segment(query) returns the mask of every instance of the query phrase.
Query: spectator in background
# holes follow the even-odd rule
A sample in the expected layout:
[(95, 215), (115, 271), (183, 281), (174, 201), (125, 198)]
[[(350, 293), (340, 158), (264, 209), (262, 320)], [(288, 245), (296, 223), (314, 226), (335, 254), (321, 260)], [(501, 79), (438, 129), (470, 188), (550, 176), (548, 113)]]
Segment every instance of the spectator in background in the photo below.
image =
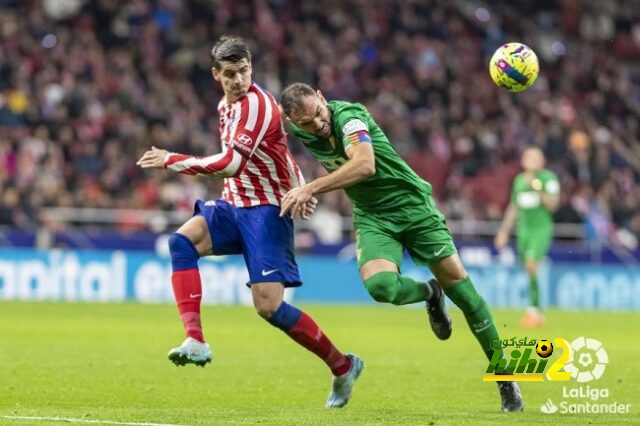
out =
[[(495, 219), (496, 206), (507, 205), (509, 190), (507, 183), (517, 174), (518, 154), (529, 145), (541, 147), (569, 196), (562, 196), (561, 214), (574, 216), (583, 196), (587, 205), (602, 204), (611, 226), (596, 228), (608, 238), (623, 228), (638, 238), (638, 201), (624, 202), (637, 186), (640, 168), (639, 129), (637, 117), (640, 113), (640, 69), (636, 64), (640, 48), (640, 11), (635, 2), (593, 0), (549, 2), (497, 0), (483, 7), (462, 0), (400, 1), (378, 2), (375, 7), (361, 0), (328, 0), (323, 2), (202, 0), (138, 0), (129, 2), (58, 0), (42, 2), (4, 2), (0, 23), (0, 189), (14, 185), (21, 195), (14, 210), (31, 211), (58, 206), (97, 207), (106, 206), (163, 209), (176, 205), (187, 215), (193, 199), (208, 191), (199, 180), (158, 178), (159, 191), (150, 191), (145, 173), (131, 164), (148, 141), (175, 151), (204, 153), (207, 146), (218, 145), (216, 106), (207, 101), (222, 94), (210, 82), (206, 42), (227, 31), (245, 36), (255, 54), (256, 80), (277, 95), (286, 82), (300, 80), (319, 86), (329, 98), (339, 97), (364, 103), (415, 170), (434, 183), (434, 194), (449, 217), (476, 220)], [(541, 57), (541, 75), (533, 88), (514, 96), (495, 87), (487, 76), (486, 60), (505, 39), (528, 43)], [(334, 204), (337, 215), (350, 216), (345, 196)], [(39, 214), (26, 214), (25, 226), (37, 226)], [(292, 149), (301, 163), (306, 157), (294, 140)], [(307, 178), (317, 178), (317, 169)]]

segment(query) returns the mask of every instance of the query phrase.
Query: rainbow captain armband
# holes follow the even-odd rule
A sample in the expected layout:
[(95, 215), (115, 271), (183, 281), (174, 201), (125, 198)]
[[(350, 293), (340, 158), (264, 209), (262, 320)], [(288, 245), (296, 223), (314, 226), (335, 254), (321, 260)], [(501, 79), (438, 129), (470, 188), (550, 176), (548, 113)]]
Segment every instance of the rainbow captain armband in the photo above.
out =
[(368, 132), (363, 130), (362, 130), (355, 132), (348, 135), (347, 138), (351, 146), (355, 146), (361, 143), (370, 143), (372, 142), (370, 136)]

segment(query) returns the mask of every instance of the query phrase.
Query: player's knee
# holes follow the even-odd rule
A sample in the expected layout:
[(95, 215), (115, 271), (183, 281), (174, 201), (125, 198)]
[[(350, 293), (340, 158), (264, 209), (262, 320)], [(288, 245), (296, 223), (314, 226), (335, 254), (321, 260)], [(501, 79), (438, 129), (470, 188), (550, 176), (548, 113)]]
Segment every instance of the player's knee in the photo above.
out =
[(266, 297), (260, 297), (258, 294), (258, 297), (254, 296), (253, 303), (256, 311), (261, 317), (265, 319), (269, 319), (279, 307), (282, 301), (280, 298)]
[(259, 316), (266, 320), (268, 320), (274, 313), (276, 309), (272, 306), (266, 305), (259, 305), (255, 306), (255, 308)]
[(364, 280), (366, 289), (373, 299), (379, 302), (390, 303), (394, 303), (396, 293), (398, 274), (394, 272), (379, 272)]
[(277, 303), (270, 301), (261, 300), (263, 301), (258, 301), (254, 302), (254, 306), (256, 311), (261, 317), (265, 319), (269, 319), (274, 313), (277, 309), (279, 305), (279, 302)]
[(529, 260), (525, 262), (525, 268), (530, 276), (535, 276), (537, 273), (537, 262), (534, 260)]
[(172, 265), (174, 270), (189, 269), (197, 267), (197, 262), (200, 256), (193, 243), (185, 236), (179, 233), (172, 233), (168, 242)]

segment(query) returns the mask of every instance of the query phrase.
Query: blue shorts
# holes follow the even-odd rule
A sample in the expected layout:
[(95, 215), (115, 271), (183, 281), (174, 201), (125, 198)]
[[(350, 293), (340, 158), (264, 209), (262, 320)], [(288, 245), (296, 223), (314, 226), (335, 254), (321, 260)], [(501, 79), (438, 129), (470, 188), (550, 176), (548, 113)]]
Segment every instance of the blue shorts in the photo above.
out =
[(249, 273), (250, 280), (247, 285), (263, 282), (281, 282), (286, 287), (296, 287), (302, 285), (294, 255), (294, 237), (293, 222), (290, 216), (280, 217), (280, 210), (277, 206), (266, 205), (244, 208), (239, 208), (221, 199), (205, 202), (201, 200), (196, 201), (194, 208), (194, 215), (200, 215), (206, 220), (213, 245), (213, 255), (221, 255), (242, 254)]

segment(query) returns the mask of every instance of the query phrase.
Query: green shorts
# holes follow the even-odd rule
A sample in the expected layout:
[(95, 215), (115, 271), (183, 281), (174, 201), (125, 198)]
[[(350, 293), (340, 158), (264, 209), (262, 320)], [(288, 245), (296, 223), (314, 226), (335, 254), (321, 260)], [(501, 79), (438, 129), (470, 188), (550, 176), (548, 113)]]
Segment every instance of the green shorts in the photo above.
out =
[(547, 255), (552, 239), (552, 231), (540, 230), (534, 232), (523, 232), (521, 231), (517, 232), (516, 240), (518, 255), (521, 262), (532, 261), (539, 261)]
[(430, 196), (425, 205), (401, 207), (396, 211), (380, 213), (375, 213), (356, 211), (354, 215), (354, 223), (358, 264), (359, 267), (372, 259), (387, 259), (400, 267), (402, 262), (404, 249), (406, 249), (416, 264), (426, 266), (457, 253), (452, 237), (443, 214), (436, 208), (434, 200)]

